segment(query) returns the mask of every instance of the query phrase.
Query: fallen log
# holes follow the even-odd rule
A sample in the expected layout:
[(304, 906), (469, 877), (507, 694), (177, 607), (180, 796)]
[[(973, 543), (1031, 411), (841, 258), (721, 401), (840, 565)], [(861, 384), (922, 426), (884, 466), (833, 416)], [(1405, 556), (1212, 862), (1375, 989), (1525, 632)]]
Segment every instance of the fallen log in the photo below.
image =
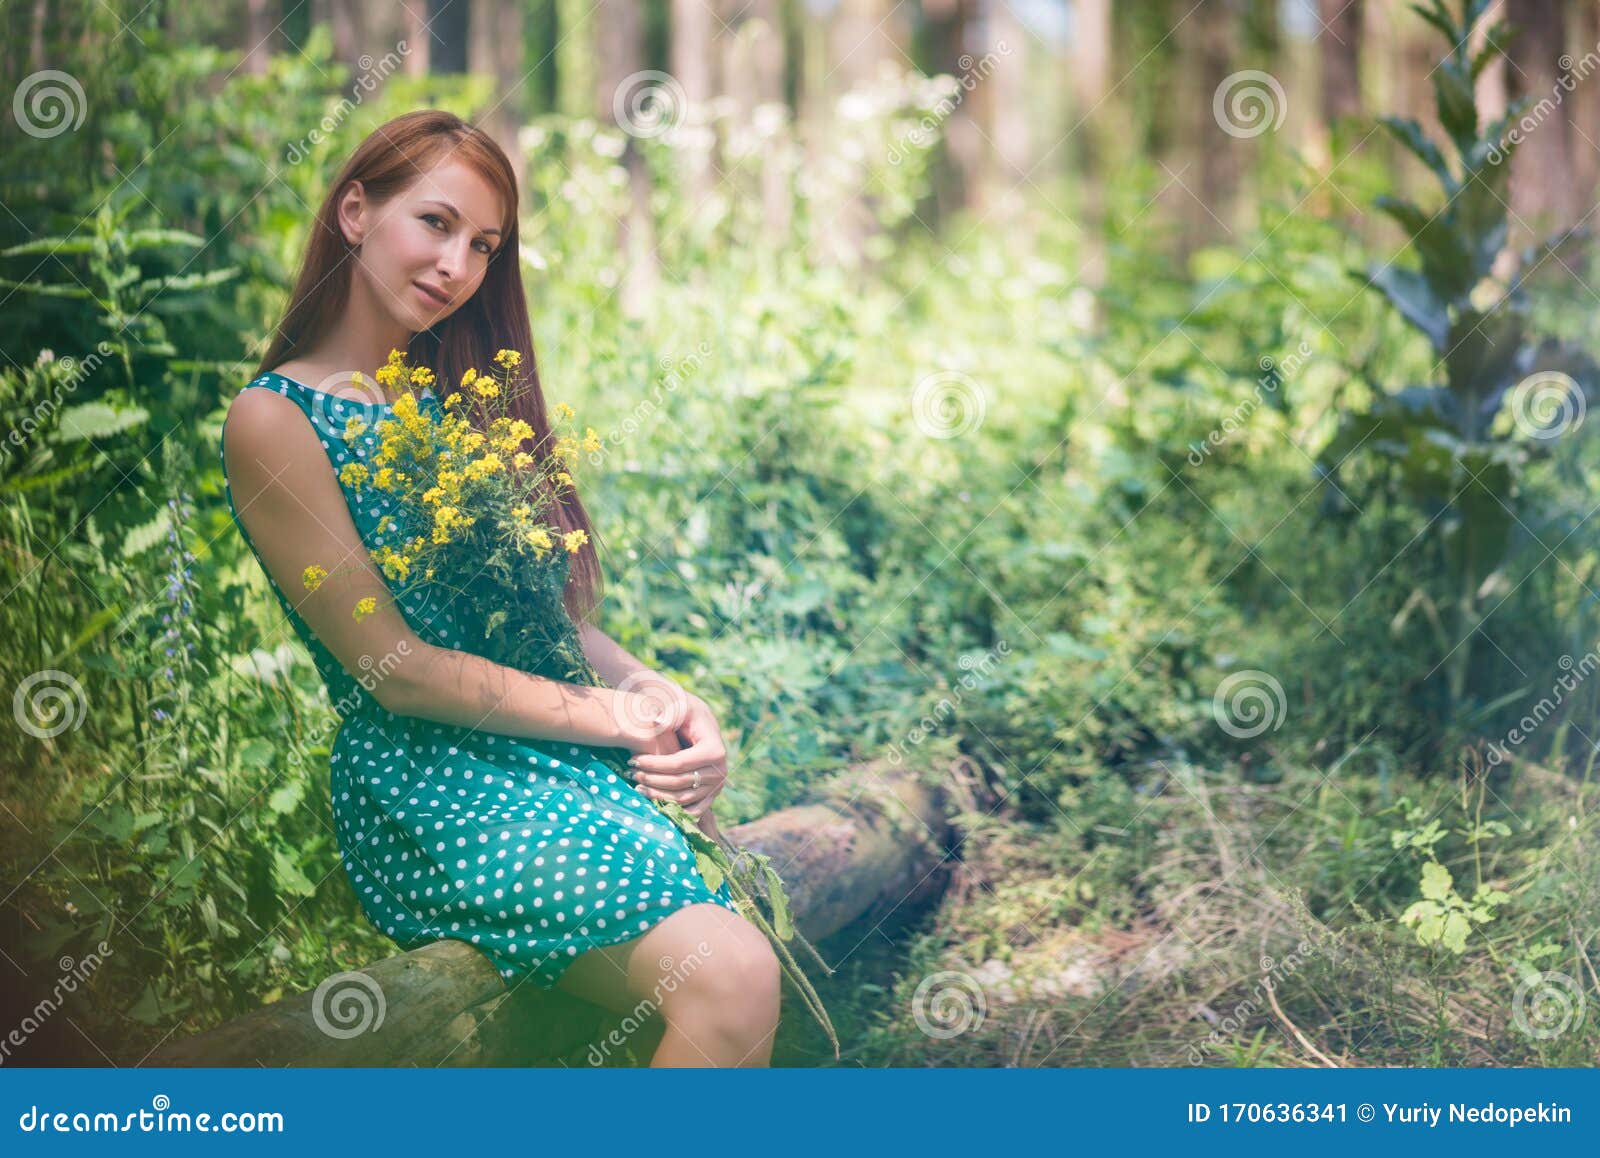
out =
[[(597, 1064), (592, 1045), (617, 1026), (618, 1016), (560, 991), (506, 985), (494, 967), (469, 942), (445, 940), (327, 979), (314, 991), (291, 996), (208, 1031), (161, 1046), (142, 1064), (160, 1066), (419, 1066)], [(947, 879), (949, 836), (942, 786), (928, 776), (878, 762), (854, 767), (828, 784), (817, 801), (774, 813), (727, 831), (730, 841), (769, 857), (785, 882), (799, 930), (814, 944), (856, 922), (874, 924), (919, 906), (942, 891)], [(629, 1024), (634, 1047), (648, 1043), (649, 1033)], [(797, 1000), (786, 1003), (786, 1016), (807, 1016)], [(660, 1018), (641, 1014), (660, 1034)]]

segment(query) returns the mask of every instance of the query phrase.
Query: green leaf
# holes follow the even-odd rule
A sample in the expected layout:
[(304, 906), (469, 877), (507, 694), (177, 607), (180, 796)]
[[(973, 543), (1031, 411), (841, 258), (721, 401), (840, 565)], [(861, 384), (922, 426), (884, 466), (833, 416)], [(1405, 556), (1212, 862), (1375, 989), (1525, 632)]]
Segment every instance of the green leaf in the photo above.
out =
[(712, 856), (706, 853), (697, 851), (695, 856), (697, 868), (704, 878), (709, 889), (714, 892), (720, 887), (724, 879), (724, 874), (723, 870)]
[(275, 746), (271, 741), (261, 738), (256, 738), (249, 741), (242, 746), (239, 753), (240, 766), (247, 769), (254, 769), (266, 767), (272, 763), (275, 752)]
[(1454, 193), (1456, 181), (1442, 153), (1417, 122), (1408, 118), (1384, 117), (1379, 121), (1397, 140), (1427, 165), (1448, 192)]
[(1438, 113), (1441, 124), (1464, 153), (1476, 138), (1477, 128), (1477, 113), (1473, 83), (1465, 70), (1453, 67), (1440, 67), (1434, 71), (1433, 80)]
[(268, 799), (268, 805), (275, 813), (286, 814), (296, 809), (302, 801), (305, 786), (303, 781), (297, 779), (290, 781), (271, 793)]
[(1421, 892), (1424, 897), (1436, 901), (1442, 901), (1451, 894), (1453, 886), (1452, 877), (1448, 869), (1437, 861), (1429, 861), (1423, 867), (1421, 885)]
[(169, 510), (163, 506), (151, 520), (129, 530), (124, 538), (120, 552), (121, 559), (131, 559), (161, 542), (170, 528)]
[(60, 443), (76, 441), (92, 441), (109, 437), (140, 425), (148, 419), (148, 412), (136, 405), (118, 409), (104, 402), (95, 401), (64, 409), (56, 430), (52, 433), (50, 441)]
[(1450, 301), (1465, 296), (1478, 280), (1469, 247), (1453, 223), (1443, 211), (1431, 215), (1406, 199), (1384, 196), (1376, 199), (1375, 205), (1397, 221), (1408, 233), (1422, 260), (1423, 270), (1434, 296)]
[(1471, 924), (1464, 915), (1458, 912), (1450, 912), (1444, 917), (1440, 938), (1445, 947), (1458, 954), (1465, 950), (1467, 937), (1471, 930)]
[(767, 886), (768, 897), (773, 913), (773, 928), (781, 940), (787, 941), (793, 939), (795, 928), (782, 881), (777, 871), (773, 869), (768, 858), (763, 857), (761, 865)]
[(0, 257), (71, 254), (86, 254), (92, 252), (95, 244), (94, 239), (89, 237), (69, 238), (58, 236), (49, 236), (22, 243), (0, 251)]
[(294, 896), (309, 897), (315, 894), (315, 886), (285, 852), (279, 850), (274, 852), (273, 875), (275, 883), (280, 891)]
[(1389, 265), (1381, 267), (1375, 266), (1364, 276), (1367, 283), (1383, 294), (1405, 319), (1424, 333), (1436, 351), (1442, 352), (1447, 349), (1449, 318), (1445, 303), (1434, 294), (1428, 281), (1417, 271)]

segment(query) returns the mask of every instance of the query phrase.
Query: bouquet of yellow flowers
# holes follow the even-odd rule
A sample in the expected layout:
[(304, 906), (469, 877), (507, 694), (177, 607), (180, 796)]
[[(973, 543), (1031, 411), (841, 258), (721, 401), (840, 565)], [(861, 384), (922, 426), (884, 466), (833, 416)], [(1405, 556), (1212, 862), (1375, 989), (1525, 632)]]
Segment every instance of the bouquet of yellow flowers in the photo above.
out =
[[(423, 407), (417, 393), (436, 384), (431, 369), (407, 366), (404, 352), (394, 349), (377, 375), (379, 384), (398, 394), (390, 417), (377, 421), (371, 432), (360, 418), (350, 417), (343, 432), (347, 441), (371, 434), (378, 442), (370, 463), (352, 462), (340, 468), (340, 480), (359, 494), (369, 486), (391, 497), (393, 512), (379, 519), (377, 533), (395, 532), (395, 544), (370, 548), (371, 561), (407, 591), (447, 594), (476, 654), (524, 672), (587, 686), (606, 686), (584, 653), (577, 629), (562, 602), (571, 559), (588, 541), (584, 530), (562, 531), (553, 514), (562, 496), (573, 488), (572, 470), (580, 453), (598, 451), (601, 442), (592, 427), (581, 438), (564, 433), (540, 456), (523, 449), (535, 432), (527, 422), (510, 416), (512, 380), (522, 357), (516, 350), (501, 349), (488, 374), (469, 368), (441, 406)], [(708, 886), (715, 891), (725, 879), (739, 912), (766, 932), (793, 984), (827, 1032), (838, 1056), (838, 1040), (820, 999), (787, 946), (796, 939), (828, 974), (832, 971), (794, 926), (780, 877), (766, 856), (711, 838), (678, 802), (660, 799), (654, 801), (685, 835)], [(598, 758), (620, 775), (628, 778), (626, 749), (596, 747)], [(320, 585), (329, 573), (313, 564), (302, 577), (308, 590)], [(359, 600), (351, 613), (359, 620), (377, 610), (375, 598)], [(575, 411), (563, 403), (553, 409), (557, 424), (572, 420)]]

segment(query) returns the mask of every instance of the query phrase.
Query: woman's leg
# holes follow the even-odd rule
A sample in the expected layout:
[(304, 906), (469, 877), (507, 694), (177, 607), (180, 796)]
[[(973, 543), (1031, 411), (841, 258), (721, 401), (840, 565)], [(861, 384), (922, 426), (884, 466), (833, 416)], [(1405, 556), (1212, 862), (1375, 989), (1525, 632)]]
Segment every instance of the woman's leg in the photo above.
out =
[(650, 1065), (654, 1066), (768, 1066), (779, 1013), (780, 965), (764, 934), (748, 921), (719, 905), (703, 903), (685, 906), (634, 939), (616, 945), (590, 950), (577, 957), (558, 983), (563, 990), (618, 1013), (661, 1011), (667, 1027)]

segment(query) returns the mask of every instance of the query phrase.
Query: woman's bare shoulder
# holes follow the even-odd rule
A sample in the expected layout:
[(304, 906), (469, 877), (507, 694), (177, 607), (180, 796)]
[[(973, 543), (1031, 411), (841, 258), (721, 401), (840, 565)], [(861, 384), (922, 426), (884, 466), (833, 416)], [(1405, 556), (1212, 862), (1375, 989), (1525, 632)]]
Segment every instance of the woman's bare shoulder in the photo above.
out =
[(254, 388), (258, 381), (253, 379), (235, 395), (228, 407), (223, 426), (223, 450), (225, 458), (237, 460), (240, 456), (258, 462), (292, 453), (307, 453), (320, 450), (315, 434), (300, 406), (276, 389)]

